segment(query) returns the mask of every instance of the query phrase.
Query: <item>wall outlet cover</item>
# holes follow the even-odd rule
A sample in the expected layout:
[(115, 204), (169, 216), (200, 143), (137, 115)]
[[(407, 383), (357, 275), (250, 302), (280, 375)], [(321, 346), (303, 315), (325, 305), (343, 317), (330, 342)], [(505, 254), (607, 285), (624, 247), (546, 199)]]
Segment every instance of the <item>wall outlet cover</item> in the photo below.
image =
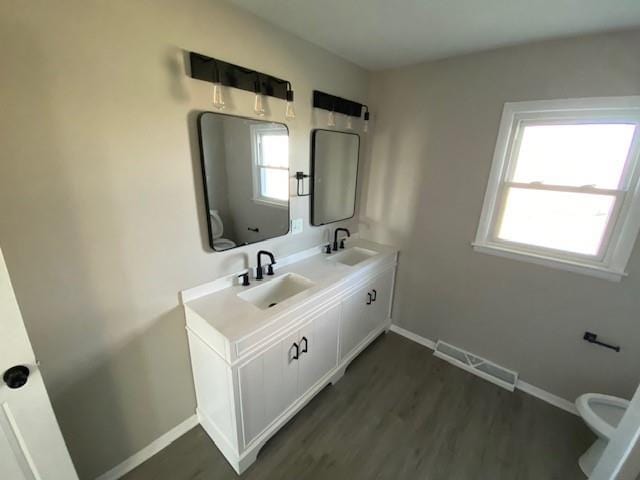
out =
[(291, 223), (291, 233), (295, 235), (296, 234), (302, 233), (303, 229), (303, 221), (302, 217), (297, 219), (293, 219)]

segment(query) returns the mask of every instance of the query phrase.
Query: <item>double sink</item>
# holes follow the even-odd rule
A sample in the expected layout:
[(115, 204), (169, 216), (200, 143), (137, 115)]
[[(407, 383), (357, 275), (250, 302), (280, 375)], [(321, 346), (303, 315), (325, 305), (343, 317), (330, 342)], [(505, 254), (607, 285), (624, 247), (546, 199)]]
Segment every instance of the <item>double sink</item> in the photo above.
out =
[[(280, 303), (313, 287), (315, 283), (303, 276), (295, 273), (288, 273), (267, 282), (262, 285), (249, 289), (238, 294), (239, 298), (263, 310), (274, 307)], [(327, 257), (327, 261), (335, 262), (346, 266), (353, 267), (378, 254), (378, 252), (359, 247), (351, 247), (339, 253)]]

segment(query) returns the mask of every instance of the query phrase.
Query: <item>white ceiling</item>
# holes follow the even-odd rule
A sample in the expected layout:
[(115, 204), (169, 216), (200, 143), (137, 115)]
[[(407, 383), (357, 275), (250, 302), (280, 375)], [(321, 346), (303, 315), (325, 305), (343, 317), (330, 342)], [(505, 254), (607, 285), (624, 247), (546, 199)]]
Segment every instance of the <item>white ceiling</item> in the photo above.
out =
[(449, 56), (534, 40), (626, 28), (640, 25), (640, 0), (229, 0), (234, 4), (255, 14), (278, 26), (368, 69), (375, 70), (406, 65)]

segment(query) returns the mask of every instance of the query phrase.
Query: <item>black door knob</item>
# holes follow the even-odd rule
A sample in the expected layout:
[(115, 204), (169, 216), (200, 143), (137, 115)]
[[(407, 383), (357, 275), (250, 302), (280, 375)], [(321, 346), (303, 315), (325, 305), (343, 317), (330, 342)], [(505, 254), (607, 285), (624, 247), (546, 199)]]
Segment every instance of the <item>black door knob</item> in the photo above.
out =
[(4, 372), (3, 379), (9, 388), (14, 389), (20, 388), (26, 384), (30, 373), (29, 369), (26, 367), (21, 365), (12, 367)]

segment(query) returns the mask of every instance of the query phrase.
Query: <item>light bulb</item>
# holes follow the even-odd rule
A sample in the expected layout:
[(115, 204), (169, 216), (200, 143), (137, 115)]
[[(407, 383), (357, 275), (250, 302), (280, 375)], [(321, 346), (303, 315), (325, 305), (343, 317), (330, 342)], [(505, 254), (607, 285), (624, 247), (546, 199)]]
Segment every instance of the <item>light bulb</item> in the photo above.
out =
[(222, 85), (218, 82), (213, 84), (214, 87), (212, 101), (213, 99), (213, 106), (218, 109), (221, 110), (225, 108), (225, 103), (223, 98)]
[(285, 117), (289, 119), (291, 119), (295, 118), (295, 111), (293, 102), (294, 98), (294, 92), (291, 90), (287, 90), (286, 95)]
[(254, 112), (259, 116), (265, 116), (265, 111), (263, 98), (261, 92), (261, 84), (256, 72), (256, 79), (254, 83), (254, 90), (255, 94), (254, 103)]
[(347, 115), (346, 128), (348, 130), (352, 130), (353, 128), (352, 117), (351, 115)]
[(265, 114), (265, 110), (264, 106), (263, 97), (260, 93), (256, 93), (255, 95), (254, 104), (254, 112), (259, 116), (264, 116)]
[(334, 127), (336, 126), (336, 122), (335, 113), (334, 111), (329, 111), (328, 116), (327, 125), (330, 127)]
[(294, 119), (295, 117), (295, 111), (294, 107), (293, 102), (286, 102), (285, 113), (285, 117), (289, 119)]

